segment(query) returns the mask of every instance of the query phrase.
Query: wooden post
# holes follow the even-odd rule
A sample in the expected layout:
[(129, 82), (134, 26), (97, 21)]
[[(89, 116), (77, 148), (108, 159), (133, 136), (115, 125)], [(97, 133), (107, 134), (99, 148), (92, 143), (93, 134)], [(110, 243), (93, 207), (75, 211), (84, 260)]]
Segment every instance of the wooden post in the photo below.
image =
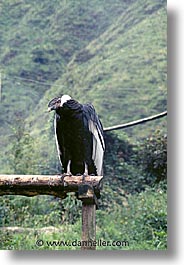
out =
[(83, 201), (82, 202), (82, 235), (81, 250), (95, 250), (96, 248), (96, 213), (97, 199), (94, 190), (93, 186), (92, 186), (88, 184), (84, 184), (79, 186), (78, 193), (78, 198)]
[(83, 200), (82, 207), (82, 242), (81, 249), (84, 250), (95, 250), (96, 248), (95, 241), (96, 243), (96, 205), (95, 203), (87, 204)]

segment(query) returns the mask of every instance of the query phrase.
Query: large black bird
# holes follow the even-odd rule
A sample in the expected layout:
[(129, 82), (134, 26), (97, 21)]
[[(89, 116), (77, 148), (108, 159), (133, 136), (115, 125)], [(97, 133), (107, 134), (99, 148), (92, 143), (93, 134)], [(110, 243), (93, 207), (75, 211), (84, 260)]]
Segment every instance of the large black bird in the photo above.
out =
[(71, 175), (83, 174), (84, 176), (89, 175), (103, 175), (103, 159), (105, 147), (103, 135), (103, 128), (101, 123), (92, 104), (81, 104), (72, 98), (68, 95), (61, 95), (61, 97), (58, 97), (51, 100), (48, 105), (48, 111), (55, 110), (55, 122), (54, 122), (56, 142), (59, 158), (62, 165), (64, 169), (64, 173)]

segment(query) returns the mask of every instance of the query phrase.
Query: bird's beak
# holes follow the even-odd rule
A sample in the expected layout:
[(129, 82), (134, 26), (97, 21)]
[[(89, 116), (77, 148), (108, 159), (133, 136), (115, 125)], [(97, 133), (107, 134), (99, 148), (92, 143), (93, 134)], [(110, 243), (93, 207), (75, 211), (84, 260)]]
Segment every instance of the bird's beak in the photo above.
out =
[(51, 112), (52, 110), (52, 108), (50, 107), (48, 107), (48, 112)]

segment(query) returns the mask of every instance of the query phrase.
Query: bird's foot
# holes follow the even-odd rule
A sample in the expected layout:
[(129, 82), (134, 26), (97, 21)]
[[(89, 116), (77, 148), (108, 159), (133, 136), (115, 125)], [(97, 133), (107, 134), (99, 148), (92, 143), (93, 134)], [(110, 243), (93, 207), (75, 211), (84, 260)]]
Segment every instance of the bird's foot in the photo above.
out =
[(71, 177), (72, 175), (72, 173), (71, 172), (67, 172), (62, 175), (67, 176)]
[(71, 165), (71, 160), (68, 161), (66, 172), (67, 170), (66, 175), (66, 176), (70, 176), (71, 178), (72, 175), (70, 167)]
[(85, 178), (89, 175), (86, 173), (85, 172), (82, 176), (82, 181), (85, 181)]
[(88, 166), (86, 162), (85, 163), (85, 167), (84, 172), (82, 176), (82, 181), (84, 181), (86, 176), (88, 176)]

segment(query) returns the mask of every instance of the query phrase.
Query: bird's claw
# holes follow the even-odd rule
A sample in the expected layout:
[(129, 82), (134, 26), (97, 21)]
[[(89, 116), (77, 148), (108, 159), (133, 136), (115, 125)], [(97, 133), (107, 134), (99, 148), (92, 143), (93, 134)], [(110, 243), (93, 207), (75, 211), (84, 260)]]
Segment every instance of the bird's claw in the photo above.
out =
[(63, 174), (64, 176), (68, 176), (71, 177), (72, 175), (72, 173), (71, 172), (68, 172)]
[(85, 178), (89, 175), (85, 173), (82, 175), (82, 181), (85, 181)]

